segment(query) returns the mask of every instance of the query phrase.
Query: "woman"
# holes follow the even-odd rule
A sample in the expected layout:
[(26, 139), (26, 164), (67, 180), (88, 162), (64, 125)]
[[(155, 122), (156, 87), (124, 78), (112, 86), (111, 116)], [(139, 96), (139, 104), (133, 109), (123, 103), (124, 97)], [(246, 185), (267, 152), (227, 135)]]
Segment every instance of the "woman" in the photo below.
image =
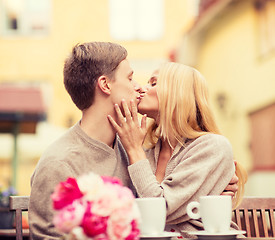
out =
[[(117, 104), (115, 108), (118, 116), (118, 124), (109, 115), (109, 120), (117, 131), (128, 154), (130, 163), (128, 170), (139, 197), (165, 197), (167, 204), (167, 223), (166, 230), (174, 230), (180, 232), (184, 237), (189, 235), (185, 232), (203, 229), (200, 221), (190, 219), (186, 213), (186, 207), (190, 201), (198, 201), (200, 196), (207, 195), (217, 195), (221, 194), (230, 181), (235, 171), (232, 149), (228, 140), (221, 135), (214, 120), (208, 101), (207, 85), (203, 76), (196, 69), (177, 63), (166, 63), (159, 70), (158, 76), (152, 76), (144, 93), (140, 95), (141, 100), (138, 106), (139, 113), (144, 114), (139, 125), (136, 106), (131, 101), (131, 109), (128, 108), (126, 102), (122, 101), (125, 119)], [(146, 122), (146, 116), (154, 120), (147, 133)], [(142, 146), (146, 132), (146, 142), (149, 147), (144, 153)], [(239, 175), (239, 184), (243, 186), (243, 177)], [(238, 189), (242, 191), (242, 186)]]

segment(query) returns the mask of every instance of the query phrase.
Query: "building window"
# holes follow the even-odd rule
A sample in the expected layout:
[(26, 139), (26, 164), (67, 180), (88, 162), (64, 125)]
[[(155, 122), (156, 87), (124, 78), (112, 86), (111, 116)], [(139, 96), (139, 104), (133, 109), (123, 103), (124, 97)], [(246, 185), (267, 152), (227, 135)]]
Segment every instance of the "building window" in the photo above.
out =
[(0, 30), (2, 36), (11, 36), (34, 35), (44, 35), (48, 34), (50, 25), (51, 0), (0, 0)]
[(275, 33), (274, 29), (275, 23), (275, 1), (267, 1), (257, 0), (254, 5), (256, 10), (257, 10), (259, 19), (258, 23), (259, 25), (259, 48), (260, 56), (264, 56), (270, 53), (275, 50)]
[(114, 39), (121, 40), (139, 40), (150, 41), (157, 40), (161, 38), (163, 34), (164, 22), (164, 1), (162, 0), (109, 0), (110, 12), (110, 31), (111, 35)]
[(258, 170), (275, 170), (275, 150), (274, 146), (275, 138), (275, 102), (263, 108), (249, 114), (251, 125), (251, 151), (253, 159), (253, 170), (257, 171)]

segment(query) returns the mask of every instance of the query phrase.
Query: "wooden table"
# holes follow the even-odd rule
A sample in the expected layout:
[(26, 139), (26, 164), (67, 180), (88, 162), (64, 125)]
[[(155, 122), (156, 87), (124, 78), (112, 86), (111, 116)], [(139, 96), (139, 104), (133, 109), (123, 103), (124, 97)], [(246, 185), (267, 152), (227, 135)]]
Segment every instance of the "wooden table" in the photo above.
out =
[[(275, 237), (266, 238), (244, 237), (246, 238), (238, 237), (236, 238), (235, 236), (231, 237), (226, 236), (225, 238), (221, 237), (208, 237), (202, 238), (204, 237), (197, 238), (197, 240), (229, 240), (275, 240)], [(164, 237), (159, 238), (157, 237), (154, 237), (150, 238), (140, 238), (140, 240), (171, 240), (172, 238), (173, 237), (162, 238)], [(177, 239), (180, 240), (196, 240), (196, 238), (194, 239), (182, 238), (184, 239)], [(176, 239), (175, 237), (174, 239)]]

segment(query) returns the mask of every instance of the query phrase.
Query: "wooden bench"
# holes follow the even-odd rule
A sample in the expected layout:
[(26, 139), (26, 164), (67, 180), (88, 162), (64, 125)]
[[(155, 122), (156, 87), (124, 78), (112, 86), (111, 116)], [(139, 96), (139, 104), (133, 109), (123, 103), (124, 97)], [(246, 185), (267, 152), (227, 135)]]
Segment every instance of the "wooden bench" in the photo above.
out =
[(29, 196), (10, 196), (9, 203), (10, 212), (11, 211), (15, 211), (15, 225), (16, 223), (15, 229), (4, 229), (0, 230), (0, 235), (8, 237), (16, 236), (16, 240), (22, 240), (23, 238), (23, 236), (28, 237), (29, 237), (29, 229), (22, 229), (22, 212), (24, 211), (28, 211), (29, 201)]
[(261, 197), (244, 197), (240, 205), (237, 209), (233, 210), (233, 216), (232, 220), (237, 223), (240, 229), (246, 231), (246, 236), (249, 237), (261, 238), (270, 239), (275, 239), (275, 219), (274, 215), (275, 207), (275, 198)]

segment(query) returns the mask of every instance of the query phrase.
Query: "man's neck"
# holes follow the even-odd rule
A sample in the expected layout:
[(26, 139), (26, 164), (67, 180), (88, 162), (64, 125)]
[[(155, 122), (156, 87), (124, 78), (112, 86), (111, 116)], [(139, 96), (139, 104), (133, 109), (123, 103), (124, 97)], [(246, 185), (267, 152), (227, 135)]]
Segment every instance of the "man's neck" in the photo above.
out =
[(110, 123), (107, 117), (108, 113), (108, 111), (101, 110), (105, 108), (97, 107), (91, 107), (87, 110), (83, 111), (82, 118), (80, 125), (80, 126), (87, 135), (92, 138), (98, 141), (100, 141), (104, 143), (113, 148), (113, 144), (115, 139), (115, 132)]

